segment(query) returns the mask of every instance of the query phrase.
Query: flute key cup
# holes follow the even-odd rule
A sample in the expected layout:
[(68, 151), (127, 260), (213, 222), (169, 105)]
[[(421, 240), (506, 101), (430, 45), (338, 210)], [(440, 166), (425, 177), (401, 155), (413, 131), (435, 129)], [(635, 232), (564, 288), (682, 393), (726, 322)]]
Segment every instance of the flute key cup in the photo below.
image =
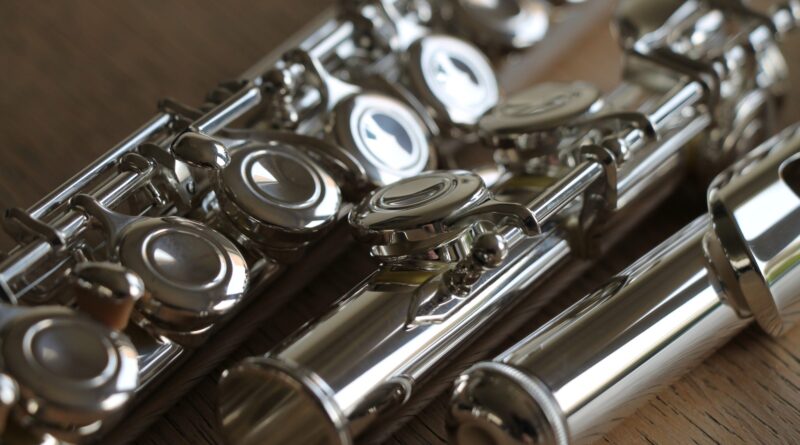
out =
[(89, 195), (81, 194), (72, 199), (72, 205), (83, 210), (100, 222), (107, 234), (108, 257), (135, 272), (145, 283), (146, 293), (136, 306), (144, 324), (153, 326), (157, 332), (172, 333), (187, 333), (204, 329), (229, 311), (242, 299), (248, 283), (248, 266), (241, 252), (231, 241), (210, 227), (181, 217), (144, 217), (123, 215), (105, 208)]
[(544, 38), (549, 27), (551, 6), (546, 1), (500, 0), (490, 3), (479, 0), (449, 0), (442, 3), (440, 14), (442, 20), (449, 24), (452, 31), (462, 35), (493, 53), (502, 53), (514, 50), (523, 50), (531, 47)]
[[(420, 21), (407, 18), (396, 2), (385, 0), (378, 0), (366, 4), (374, 4), (393, 25), (382, 34), (380, 27), (371, 29), (372, 40), (388, 39), (387, 46), (400, 63), (396, 70), (399, 81), (425, 108), (426, 114), (432, 117), (443, 134), (456, 135), (461, 131), (470, 131), (483, 113), (496, 104), (499, 98), (499, 85), (490, 61), (478, 47), (460, 38), (436, 32)], [(367, 8), (351, 5), (349, 12), (362, 19), (367, 19)]]
[(364, 92), (348, 97), (336, 105), (332, 112), (329, 131), (334, 141), (360, 162), (366, 172), (370, 184), (374, 187), (390, 184), (400, 179), (409, 177), (429, 169), (435, 165), (435, 158), (429, 129), (415, 110), (396, 98), (382, 93), (372, 92)]
[(0, 316), (0, 368), (4, 374), (4, 379), (12, 379), (18, 389), (18, 400), (11, 411), (12, 421), (22, 425), (32, 425), (35, 434), (49, 435), (68, 442), (77, 441), (98, 431), (103, 427), (103, 423), (133, 398), (138, 382), (138, 362), (136, 349), (125, 335), (68, 308), (55, 306), (19, 307), (2, 305)]
[(473, 239), (502, 220), (509, 218), (515, 221), (528, 232), (535, 232), (537, 227), (530, 209), (518, 204), (496, 200), (478, 175), (464, 171), (434, 171), (400, 181), (376, 191), (350, 212), (349, 222), (361, 240), (372, 245), (372, 255), (385, 260), (402, 259), (417, 256), (431, 260), (441, 260), (450, 261), (464, 258)]
[[(340, 177), (365, 175), (353, 159), (315, 139), (283, 132), (241, 132), (232, 134), (239, 137), (247, 136), (248, 140), (229, 149), (220, 141), (205, 135), (187, 132), (176, 138), (171, 151), (181, 160), (209, 171), (223, 221), (218, 224), (222, 230), (242, 245), (253, 251), (262, 252), (278, 261), (289, 262), (302, 256), (304, 247), (324, 234), (335, 223), (342, 204), (342, 193), (339, 186), (329, 172), (308, 155), (310, 150), (316, 150), (321, 157), (340, 156), (329, 163), (341, 168)], [(356, 187), (363, 186), (360, 179), (358, 184), (344, 184)], [(347, 166), (359, 170), (355, 172), (346, 171)]]

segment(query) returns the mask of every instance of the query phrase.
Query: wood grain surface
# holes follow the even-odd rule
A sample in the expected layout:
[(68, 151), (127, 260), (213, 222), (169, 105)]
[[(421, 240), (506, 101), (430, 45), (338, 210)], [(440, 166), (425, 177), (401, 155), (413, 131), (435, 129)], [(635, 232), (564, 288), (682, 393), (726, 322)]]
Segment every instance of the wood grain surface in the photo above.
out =
[[(28, 206), (150, 118), (158, 98), (170, 96), (189, 103), (199, 103), (204, 93), (219, 80), (234, 77), (321, 11), (329, 2), (299, 0), (159, 1), (116, 0), (112, 2), (0, 0), (0, 207)], [(774, 341), (752, 326), (645, 406), (603, 439), (610, 444), (742, 443), (800, 443), (800, 328)], [(362, 248), (354, 248), (340, 255), (280, 311), (259, 322), (259, 329), (221, 365), (191, 383), (196, 385), (176, 403), (150, 406), (143, 420), (127, 420), (133, 425), (108, 443), (130, 440), (149, 445), (220, 443), (215, 417), (216, 381), (222, 368), (245, 356), (263, 353), (307, 319), (323, 311), (336, 298), (374, 267)], [(594, 266), (580, 265), (587, 271), (578, 278), (554, 278), (545, 291), (555, 300), (515, 332), (493, 331), (502, 341), (479, 341), (461, 355), (464, 362), (491, 356), (577, 298), (590, 291), (703, 210), (695, 197), (685, 192), (673, 196)], [(619, 57), (605, 25), (593, 31), (585, 43), (546, 73), (548, 79), (590, 79), (608, 90), (618, 77)], [(403, 425), (388, 437), (386, 444), (443, 444), (444, 398), (432, 391), (401, 419)], [(795, 37), (786, 46), (794, 71), (794, 90), (787, 103), (787, 122), (800, 118), (800, 43)], [(445, 370), (432, 388), (445, 389), (450, 376), (461, 369), (456, 365)], [(154, 395), (170, 401), (169, 391), (183, 392), (189, 388), (166, 385)], [(293, 278), (305, 286), (302, 272)], [(10, 246), (4, 238), (0, 248)]]

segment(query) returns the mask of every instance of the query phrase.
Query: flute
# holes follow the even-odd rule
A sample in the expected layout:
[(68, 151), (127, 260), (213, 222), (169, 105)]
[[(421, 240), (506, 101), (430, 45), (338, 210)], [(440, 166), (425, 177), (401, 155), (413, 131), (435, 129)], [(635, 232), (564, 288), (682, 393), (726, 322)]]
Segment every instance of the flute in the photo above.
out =
[[(166, 99), (159, 103), (159, 112), (139, 129), (29, 209), (9, 209), (1, 223), (18, 244), (6, 255), (0, 255), (0, 310), (7, 314), (0, 329), (4, 349), (0, 361), (6, 398), (0, 397), (8, 423), (4, 440), (72, 443), (100, 440), (121, 421), (132, 403), (140, 401), (247, 304), (266, 290), (342, 220), (350, 207), (370, 190), (434, 167), (438, 151), (447, 152), (471, 143), (476, 119), (499, 100), (496, 70), (511, 54), (521, 66), (538, 57), (520, 54), (546, 39), (553, 15), (565, 14), (564, 21), (587, 19), (581, 9), (533, 2), (503, 11), (472, 3), (448, 2), (445, 8), (432, 8), (429, 3), (374, 0), (344, 2), (238, 78), (212, 90), (202, 105), (194, 107)], [(471, 44), (469, 35), (481, 37)]]
[(798, 247), (800, 243), (800, 124), (794, 124), (760, 146), (756, 151), (718, 176), (708, 191), (708, 211), (596, 290), (493, 360), (476, 364), (458, 378), (449, 409), (448, 428), (453, 444), (547, 444), (592, 443), (629, 414), (754, 321), (770, 335), (779, 336), (795, 325), (800, 314), (800, 278), (798, 274)]
[[(388, 422), (451, 355), (461, 349), (571, 258), (596, 254), (620, 231), (679, 181), (692, 143), (704, 146), (696, 154), (710, 164), (722, 164), (751, 149), (764, 134), (769, 135), (774, 103), (785, 87), (785, 65), (773, 39), (797, 25), (796, 14), (788, 26), (785, 15), (794, 12), (789, 6), (779, 7), (768, 16), (748, 9), (736, 2), (671, 2), (662, 9), (645, 2), (622, 2), (619, 11), (620, 32), (626, 53), (625, 82), (605, 97), (587, 83), (543, 84), (506, 99), (480, 119), (481, 131), (506, 171), (488, 188), (477, 174), (464, 171), (439, 171), (408, 178), (373, 192), (350, 212), (349, 221), (357, 235), (371, 245), (371, 253), (382, 262), (378, 271), (343, 297), (326, 316), (306, 326), (264, 356), (251, 357), (224, 372), (220, 385), (220, 416), (224, 434), (230, 443), (352, 443), (370, 439), (379, 424)], [(736, 67), (751, 67), (752, 78)]]

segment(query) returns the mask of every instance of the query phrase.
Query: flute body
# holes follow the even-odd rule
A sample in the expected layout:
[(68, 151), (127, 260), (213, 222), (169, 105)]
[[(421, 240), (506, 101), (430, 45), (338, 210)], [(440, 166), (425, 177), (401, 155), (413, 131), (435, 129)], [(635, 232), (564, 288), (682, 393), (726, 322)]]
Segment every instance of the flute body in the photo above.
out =
[[(435, 172), (410, 178), (374, 192), (350, 213), (349, 219), (359, 236), (373, 244), (372, 253), (384, 262), (379, 270), (338, 302), (328, 315), (305, 327), (264, 357), (252, 357), (226, 371), (222, 378), (220, 414), (224, 432), (231, 443), (353, 443), (367, 436), (376, 425), (389, 419), (445, 361), (516, 304), (570, 258), (602, 249), (598, 234), (613, 236), (618, 216), (634, 217), (681, 179), (691, 143), (724, 148), (704, 154), (720, 163), (752, 148), (755, 139), (741, 138), (742, 133), (723, 123), (722, 145), (707, 130), (728, 120), (728, 106), (747, 96), (762, 104), (744, 113), (752, 117), (772, 113), (771, 96), (781, 89), (781, 74), (758, 86), (739, 77), (734, 83), (751, 86), (736, 93), (717, 86), (727, 82), (724, 75), (713, 80), (681, 64), (712, 66), (737, 53), (737, 43), (765, 36), (756, 22), (732, 35), (723, 33), (690, 42), (685, 40), (708, 15), (734, 20), (742, 16), (716, 4), (674, 2), (675, 7), (655, 29), (634, 31), (625, 27), (628, 48), (625, 83), (602, 100), (592, 87), (583, 83), (541, 85), (504, 101), (481, 119), (482, 129), (498, 149), (496, 157), (508, 171), (488, 190), (469, 172)], [(780, 72), (780, 53), (756, 51), (754, 68), (759, 72)], [(653, 35), (669, 34), (671, 40), (658, 42)]]
[(0, 338), (5, 348), (0, 359), (4, 395), (0, 417), (9, 422), (3, 439), (36, 443), (80, 443), (100, 440), (123, 420), (131, 404), (142, 400), (249, 302), (269, 290), (279, 277), (343, 220), (351, 206), (372, 189), (434, 167), (438, 155), (475, 143), (475, 120), (498, 100), (500, 92), (495, 72), (512, 52), (516, 67), (540, 58), (528, 51), (546, 36), (554, 13), (561, 11), (564, 24), (589, 19), (608, 2), (599, 2), (585, 10), (535, 1), (500, 11), (467, 2), (442, 2), (438, 9), (428, 2), (346, 1), (233, 81), (220, 83), (197, 108), (166, 99), (159, 103), (159, 113), (112, 149), (29, 209), (9, 209), (1, 224), (18, 244), (0, 259), (0, 298), (3, 302)]
[(800, 288), (797, 275), (798, 219), (798, 168), (800, 164), (800, 125), (795, 124), (772, 138), (713, 182), (709, 192), (709, 213), (698, 218), (600, 288), (490, 362), (477, 363), (457, 379), (447, 422), (453, 444), (546, 444), (591, 443), (598, 440), (616, 424), (755, 320), (768, 333), (779, 336), (795, 325), (800, 307)]

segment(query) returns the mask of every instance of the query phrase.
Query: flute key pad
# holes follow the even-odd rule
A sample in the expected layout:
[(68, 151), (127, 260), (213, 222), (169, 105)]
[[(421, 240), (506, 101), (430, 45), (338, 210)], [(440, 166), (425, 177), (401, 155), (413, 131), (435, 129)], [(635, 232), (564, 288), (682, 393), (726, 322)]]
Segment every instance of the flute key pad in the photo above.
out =
[(350, 97), (337, 105), (334, 111), (332, 132), (337, 143), (347, 150), (364, 166), (368, 179), (374, 186), (379, 187), (418, 174), (432, 166), (434, 161), (429, 129), (415, 111), (403, 102), (383, 94), (365, 92)]
[(219, 173), (217, 179), (217, 194), (223, 211), (235, 226), (258, 244), (267, 247), (287, 247), (307, 242), (313, 239), (334, 223), (342, 203), (341, 191), (332, 177), (298, 147), (278, 141), (265, 144), (253, 144), (231, 150), (231, 163)]
[(457, 224), (457, 215), (462, 214), (487, 201), (491, 196), (480, 177), (470, 172), (462, 171), (434, 171), (400, 181), (377, 190), (350, 212), (349, 221), (360, 237), (379, 246), (386, 246), (386, 252), (406, 252), (449, 243), (459, 238), (465, 230)]
[(499, 99), (499, 89), (494, 72), (487, 57), (474, 46), (460, 39), (444, 35), (430, 35), (417, 40), (409, 49), (410, 62), (408, 73), (412, 89), (419, 95), (421, 100), (432, 108), (438, 121), (445, 125), (474, 126), (485, 112), (496, 105)]
[(142, 219), (129, 225), (119, 237), (118, 252), (120, 262), (140, 276), (144, 282), (147, 290), (146, 295), (139, 301), (138, 308), (147, 319), (159, 328), (184, 332), (202, 328), (210, 324), (229, 310), (242, 298), (248, 284), (248, 268), (243, 256), (232, 242), (210, 227), (182, 218), (172, 217)]
[(22, 422), (32, 419), (57, 436), (69, 441), (80, 436), (82, 429), (90, 430), (130, 400), (138, 384), (138, 370), (137, 353), (133, 345), (125, 336), (71, 310), (61, 307), (45, 306), (36, 308), (4, 309), (17, 312), (3, 328), (0, 360), (4, 371), (16, 380), (20, 391), (19, 409), (16, 413)]
[(513, 95), (500, 103), (492, 110), (484, 115), (479, 124), (480, 128), (485, 134), (494, 135), (514, 135), (546, 131), (569, 123), (585, 113), (599, 100), (601, 94), (598, 88), (586, 82), (561, 83), (557, 82), (547, 82), (539, 84)]

